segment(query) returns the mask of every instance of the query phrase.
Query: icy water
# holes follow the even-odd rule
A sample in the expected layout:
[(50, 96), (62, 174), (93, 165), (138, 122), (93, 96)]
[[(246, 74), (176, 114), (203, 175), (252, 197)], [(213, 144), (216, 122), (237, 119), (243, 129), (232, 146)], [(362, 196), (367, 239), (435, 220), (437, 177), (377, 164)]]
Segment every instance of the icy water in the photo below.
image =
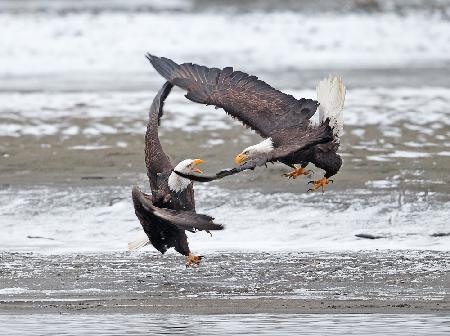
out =
[(116, 315), (79, 315), (75, 316), (59, 315), (32, 315), (25, 318), (21, 315), (12, 315), (0, 316), (0, 324), (4, 327), (0, 331), (0, 335), (47, 335), (51, 334), (64, 335), (84, 335), (88, 333), (98, 335), (147, 335), (151, 334), (216, 335), (274, 335), (274, 329), (277, 335), (424, 335), (447, 335), (450, 331), (450, 320), (447, 316), (437, 315), (399, 315), (379, 314), (333, 315), (329, 314), (317, 315), (279, 315), (263, 314), (204, 316), (176, 315)]

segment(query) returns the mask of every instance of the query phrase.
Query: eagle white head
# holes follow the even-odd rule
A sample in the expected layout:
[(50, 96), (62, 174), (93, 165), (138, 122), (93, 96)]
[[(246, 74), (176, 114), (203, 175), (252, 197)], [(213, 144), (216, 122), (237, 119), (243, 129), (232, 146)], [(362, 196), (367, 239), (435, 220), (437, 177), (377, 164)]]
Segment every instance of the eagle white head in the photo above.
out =
[(273, 142), (271, 138), (268, 138), (255, 145), (245, 148), (240, 154), (236, 155), (235, 160), (236, 164), (240, 164), (244, 163), (248, 160), (259, 155), (259, 154), (263, 154), (271, 152), (273, 149)]
[(197, 166), (205, 161), (198, 159), (187, 159), (182, 161), (175, 166), (174, 170), (170, 175), (168, 179), (168, 183), (169, 189), (175, 192), (180, 192), (185, 190), (189, 185), (192, 181), (186, 178), (182, 177), (178, 175), (174, 172), (175, 171), (181, 172), (186, 174), (199, 173), (203, 173)]

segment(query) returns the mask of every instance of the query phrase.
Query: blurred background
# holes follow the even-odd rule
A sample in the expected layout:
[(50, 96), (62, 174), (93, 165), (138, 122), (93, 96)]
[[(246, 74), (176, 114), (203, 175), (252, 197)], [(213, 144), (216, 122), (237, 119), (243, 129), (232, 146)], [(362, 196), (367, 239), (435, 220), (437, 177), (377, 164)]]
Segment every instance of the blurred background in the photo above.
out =
[[(136, 184), (148, 192), (143, 153), (147, 111), (156, 92), (164, 82), (143, 56), (146, 52), (180, 61), (218, 67), (231, 66), (258, 76), (273, 86), (297, 97), (314, 98), (317, 81), (330, 73), (342, 76), (348, 88), (345, 112), (345, 134), (340, 148), (345, 164), (325, 194), (307, 194), (307, 179), (288, 181), (281, 175), (288, 170), (280, 164), (236, 177), (196, 187), (197, 209), (217, 218), (228, 229), (211, 237), (200, 233), (192, 237), (192, 250), (301, 250), (418, 249), (448, 250), (450, 246), (448, 169), (450, 162), (450, 1), (436, 0), (213, 1), (209, 0), (134, 1), (26, 1), (0, 1), (0, 231), (0, 248), (9, 251), (59, 252), (64, 251), (124, 251), (139, 227), (130, 199), (131, 186)], [(223, 111), (204, 107), (186, 100), (181, 91), (175, 89), (169, 97), (160, 130), (164, 148), (175, 162), (188, 157), (205, 159), (208, 173), (233, 165), (232, 157), (243, 148), (260, 140), (257, 136), (226, 116)], [(381, 239), (365, 240), (354, 236), (361, 233), (370, 234)], [(316, 168), (314, 178), (320, 178), (323, 174)]]

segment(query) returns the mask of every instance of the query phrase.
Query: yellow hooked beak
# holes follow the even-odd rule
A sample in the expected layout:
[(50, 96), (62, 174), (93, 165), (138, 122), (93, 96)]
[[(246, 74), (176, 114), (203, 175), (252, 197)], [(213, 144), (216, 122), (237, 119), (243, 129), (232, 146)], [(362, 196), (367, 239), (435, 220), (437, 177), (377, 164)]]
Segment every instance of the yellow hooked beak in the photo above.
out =
[(242, 153), (240, 154), (238, 154), (235, 158), (235, 163), (238, 164), (244, 163), (248, 158), (248, 155), (246, 155)]
[[(195, 159), (194, 161), (193, 159), (193, 164), (196, 165), (198, 165), (204, 163), (204, 160), (199, 159)], [(203, 173), (202, 170), (201, 170), (198, 168), (193, 168), (192, 171), (198, 173)]]

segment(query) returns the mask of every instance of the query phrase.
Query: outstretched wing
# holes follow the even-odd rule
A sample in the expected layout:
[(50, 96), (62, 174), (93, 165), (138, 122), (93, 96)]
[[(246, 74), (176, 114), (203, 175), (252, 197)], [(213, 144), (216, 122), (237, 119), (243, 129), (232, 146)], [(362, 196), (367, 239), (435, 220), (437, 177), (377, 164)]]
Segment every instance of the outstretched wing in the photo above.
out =
[(186, 97), (192, 101), (209, 105), (214, 105), (222, 108), (233, 117), (238, 119), (264, 137), (268, 137), (274, 130), (303, 124), (307, 125), (307, 120), (316, 112), (318, 101), (303, 98), (298, 100), (291, 95), (280, 92), (256, 77), (240, 71), (234, 71), (232, 67), (227, 67), (223, 69), (205, 67), (190, 63), (178, 64), (167, 58), (147, 54), (146, 56), (157, 71), (168, 81), (188, 91)]
[(297, 139), (296, 144), (277, 147), (269, 153), (265, 154), (260, 154), (259, 156), (252, 158), (242, 165), (238, 167), (226, 169), (220, 171), (214, 175), (210, 176), (191, 174), (187, 174), (174, 170), (175, 173), (181, 176), (197, 182), (207, 182), (219, 179), (242, 172), (243, 171), (256, 168), (257, 166), (261, 166), (269, 162), (279, 161), (288, 156), (295, 154), (297, 155), (298, 162), (304, 161), (301, 158), (301, 152), (306, 150), (316, 145), (329, 142), (333, 139), (333, 133), (332, 129), (329, 125), (329, 120), (327, 120), (316, 128), (309, 128), (305, 131), (304, 135)]
[(150, 181), (151, 189), (154, 190), (158, 189), (158, 182), (157, 180), (158, 174), (171, 171), (173, 168), (169, 158), (162, 149), (158, 134), (158, 128), (163, 111), (163, 105), (173, 86), (170, 82), (166, 82), (162, 87), (154, 98), (149, 113), (149, 119), (145, 136), (145, 161), (147, 169), (147, 174)]
[(267, 156), (263, 156), (250, 160), (243, 164), (237, 167), (233, 168), (228, 168), (220, 171), (214, 175), (210, 176), (193, 174), (188, 174), (174, 170), (175, 173), (182, 177), (187, 178), (193, 181), (202, 182), (209, 182), (215, 180), (224, 178), (224, 177), (236, 174), (246, 170), (251, 170), (257, 167), (266, 163), (267, 161)]
[[(152, 202), (151, 196), (143, 194), (138, 187), (134, 187), (132, 191), (132, 196), (136, 214), (140, 217), (144, 217), (143, 214), (145, 211), (146, 225), (152, 225), (152, 217), (160, 226), (162, 222), (166, 225), (193, 232), (200, 230), (222, 230), (223, 226), (213, 222), (214, 218), (207, 215), (194, 213), (190, 211), (174, 210), (156, 207)], [(143, 230), (147, 231), (145, 226)], [(164, 227), (163, 229), (159, 231), (164, 231)]]

